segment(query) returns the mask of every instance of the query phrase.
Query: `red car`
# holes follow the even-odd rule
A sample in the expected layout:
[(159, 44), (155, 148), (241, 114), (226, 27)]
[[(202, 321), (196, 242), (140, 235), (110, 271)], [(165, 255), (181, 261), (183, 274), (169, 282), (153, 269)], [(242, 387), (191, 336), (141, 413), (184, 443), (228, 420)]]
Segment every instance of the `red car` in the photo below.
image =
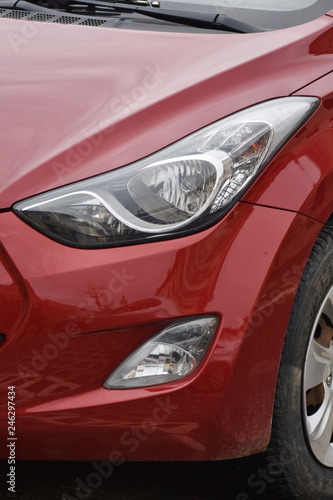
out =
[[(126, 460), (215, 460), (235, 458), (262, 452), (276, 498), (331, 499), (333, 495), (333, 346), (333, 9), (331, 0), (152, 1), (60, 0), (1, 0), (0, 91), (1, 128), (0, 273), (1, 458), (8, 461), (9, 484), (15, 481), (15, 460), (89, 460), (116, 463)], [(249, 480), (249, 493), (236, 500), (249, 499), (259, 486)]]

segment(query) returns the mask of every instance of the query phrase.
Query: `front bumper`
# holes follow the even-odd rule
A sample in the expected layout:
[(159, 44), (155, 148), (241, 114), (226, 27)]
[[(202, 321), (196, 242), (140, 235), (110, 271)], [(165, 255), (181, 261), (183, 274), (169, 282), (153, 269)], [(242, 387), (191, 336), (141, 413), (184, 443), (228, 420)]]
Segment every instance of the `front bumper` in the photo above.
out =
[[(231, 458), (262, 451), (268, 444), (277, 373), (284, 336), (294, 297), (307, 258), (322, 224), (298, 214), (239, 202), (219, 224), (201, 233), (184, 238), (114, 249), (82, 250), (62, 246), (38, 233), (9, 212), (1, 214), (1, 262), (4, 270), (0, 273), (1, 313), (0, 328), (6, 339), (0, 346), (1, 386), (1, 436), (7, 436), (7, 386), (16, 385), (17, 458), (27, 459), (110, 460), (201, 460)], [(219, 329), (206, 357), (195, 372), (180, 381), (143, 389), (107, 390), (101, 386), (114, 368), (143, 342), (176, 319), (201, 314), (217, 314), (220, 318)], [(0, 444), (0, 457), (7, 457), (6, 442), (4, 438)]]

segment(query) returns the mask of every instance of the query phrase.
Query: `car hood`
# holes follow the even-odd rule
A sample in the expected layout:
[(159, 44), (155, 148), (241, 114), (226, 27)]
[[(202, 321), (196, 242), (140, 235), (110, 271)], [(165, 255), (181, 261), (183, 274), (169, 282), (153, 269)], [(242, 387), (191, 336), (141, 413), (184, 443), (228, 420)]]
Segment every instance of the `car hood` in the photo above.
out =
[(0, 173), (0, 208), (5, 209), (20, 199), (127, 164), (147, 155), (212, 122), (242, 108), (263, 100), (290, 94), (332, 70), (332, 17), (324, 16), (308, 24), (281, 31), (242, 35), (213, 33), (204, 34), (99, 28), (5, 19), (0, 19), (0, 61), (2, 69), (0, 76), (0, 146), (3, 164)]

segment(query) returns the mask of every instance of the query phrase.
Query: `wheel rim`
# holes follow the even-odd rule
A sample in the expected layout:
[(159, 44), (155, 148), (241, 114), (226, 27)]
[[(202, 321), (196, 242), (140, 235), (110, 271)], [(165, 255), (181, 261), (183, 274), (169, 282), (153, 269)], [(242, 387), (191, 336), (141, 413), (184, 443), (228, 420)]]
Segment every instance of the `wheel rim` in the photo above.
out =
[(319, 462), (328, 467), (333, 467), (333, 384), (332, 380), (333, 366), (333, 286), (323, 301), (320, 308), (313, 327), (307, 351), (304, 368), (303, 385), (303, 412), (305, 432), (310, 449)]

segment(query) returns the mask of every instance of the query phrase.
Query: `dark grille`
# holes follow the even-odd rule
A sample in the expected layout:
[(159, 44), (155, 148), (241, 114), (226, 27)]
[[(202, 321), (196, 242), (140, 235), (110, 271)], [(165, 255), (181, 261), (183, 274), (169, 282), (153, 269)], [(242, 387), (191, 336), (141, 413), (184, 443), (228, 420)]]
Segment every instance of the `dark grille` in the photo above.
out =
[(8, 11), (3, 11), (3, 9), (0, 10), (4, 12), (3, 13), (1, 16), (1, 17), (19, 19), (29, 16), (30, 14), (29, 12), (21, 11), (12, 11), (6, 12)]
[(104, 24), (105, 21), (98, 19), (94, 19), (90, 18), (86, 20), (85, 21), (80, 23), (81, 25), (94, 26), (101, 26), (99, 25)]
[(57, 23), (68, 24), (81, 24), (83, 23), (78, 23), (78, 21), (83, 20), (79, 17), (75, 17), (63, 16), (61, 17), (56, 19), (55, 18), (53, 22)]
[(64, 15), (60, 13), (51, 14), (47, 13), (32, 12), (28, 11), (5, 9), (0, 9), (0, 18), (22, 19), (26, 19), (30, 21), (49, 22), (64, 24), (72, 24), (88, 26), (114, 26), (113, 22), (105, 19), (97, 18), (89, 18), (86, 16), (77, 16), (69, 14)]
[[(39, 21), (43, 22), (44, 21), (48, 21), (54, 19), (56, 16), (50, 14), (42, 13), (34, 13), (30, 18), (30, 19), (35, 21)], [(31, 15), (31, 13), (28, 14)]]

